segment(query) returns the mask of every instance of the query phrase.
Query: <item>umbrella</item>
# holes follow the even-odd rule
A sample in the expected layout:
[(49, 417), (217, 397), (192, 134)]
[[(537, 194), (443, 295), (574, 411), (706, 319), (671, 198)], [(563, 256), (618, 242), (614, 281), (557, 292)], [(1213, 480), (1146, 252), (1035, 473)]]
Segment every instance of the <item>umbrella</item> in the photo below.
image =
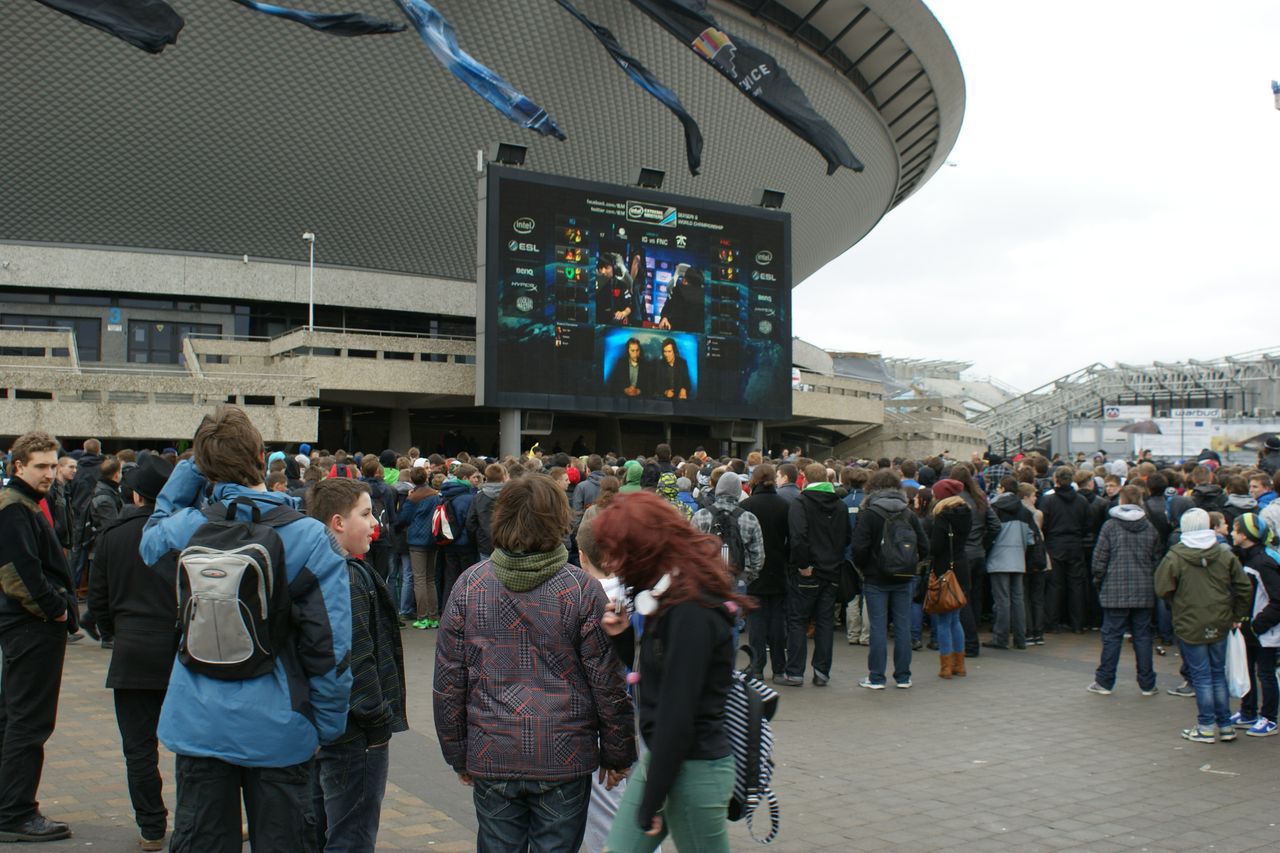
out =
[(1161, 428), (1152, 420), (1143, 420), (1124, 426), (1118, 430), (1123, 433), (1147, 435), (1158, 434), (1162, 434)]

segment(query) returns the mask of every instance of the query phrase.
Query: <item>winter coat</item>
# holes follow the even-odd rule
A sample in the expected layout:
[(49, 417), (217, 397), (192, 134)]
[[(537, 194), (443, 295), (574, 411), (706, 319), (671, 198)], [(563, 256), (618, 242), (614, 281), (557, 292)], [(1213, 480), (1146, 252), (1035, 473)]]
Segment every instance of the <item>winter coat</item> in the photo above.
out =
[(933, 575), (940, 578), (949, 570), (953, 570), (962, 587), (967, 590), (970, 582), (970, 574), (964, 546), (973, 525), (973, 510), (958, 494), (938, 502), (933, 509), (930, 536), (931, 570)]
[(436, 504), (435, 499), (440, 492), (428, 486), (424, 485), (413, 489), (403, 501), (397, 522), (405, 527), (405, 538), (411, 548), (435, 548), (431, 525), (431, 514)]
[(144, 507), (131, 506), (125, 509), (117, 520), (99, 534), (89, 580), (88, 606), (103, 634), (114, 636), (114, 646), (105, 686), (111, 689), (166, 690), (178, 648), (176, 574), (177, 567), (175, 554), (167, 554), (154, 566), (147, 566), (139, 552), (145, 525), (155, 507), (148, 505)]
[(92, 553), (96, 548), (97, 535), (115, 520), (124, 508), (118, 485), (110, 481), (100, 480), (96, 484), (87, 511), (90, 525), (83, 532), (82, 547), (88, 548)]
[(491, 522), (494, 505), (504, 485), (503, 483), (484, 483), (471, 500), (471, 506), (465, 521), (470, 540), (475, 543), (480, 554), (490, 554), (493, 550), (491, 535)]
[[(351, 641), (351, 599), (345, 559), (335, 550), (328, 529), (314, 518), (301, 518), (276, 529), (284, 547), (287, 577), (296, 631), (277, 657), (271, 674), (230, 682), (195, 672), (180, 664), (174, 665), (158, 728), (159, 738), (172, 752), (188, 756), (215, 758), (234, 765), (254, 767), (288, 767), (311, 759), (320, 744), (331, 743), (346, 729), (352, 677), (348, 665)], [(209, 483), (190, 460), (181, 460), (158, 497), (155, 510), (145, 528), (140, 551), (145, 562), (153, 566), (170, 552), (183, 549), (208, 518), (198, 509)], [(261, 491), (237, 484), (219, 483), (213, 487), (212, 501), (225, 504), (237, 498), (251, 500), (264, 513), (283, 505), (297, 509), (297, 501), (286, 494)], [(249, 519), (249, 508), (238, 505), (237, 517)]]
[(835, 493), (816, 488), (806, 488), (789, 506), (789, 571), (794, 572), (807, 567), (814, 567), (814, 576), (835, 583), (852, 537), (848, 517), (848, 509)]
[(408, 727), (403, 653), (397, 616), (398, 610), (392, 594), (381, 577), (366, 563), (353, 557), (346, 560), (352, 600), (352, 632), (350, 666), (352, 675), (351, 698), (346, 731), (335, 743), (361, 743), (368, 746), (379, 746), (388, 742), (393, 733), (406, 731)]
[[(738, 525), (743, 547), (744, 567), (741, 579), (749, 586), (755, 581), (764, 566), (765, 558), (764, 542), (760, 522), (751, 511), (743, 511), (738, 514)], [(698, 510), (691, 519), (692, 525), (702, 533), (710, 533), (717, 512), (733, 512), (740, 507), (738, 499), (728, 496), (717, 495), (712, 507)]]
[(794, 483), (787, 483), (780, 486), (776, 487), (777, 494), (786, 500), (789, 504), (795, 501), (801, 494), (801, 489)]
[(69, 496), (70, 483), (65, 484), (55, 480), (45, 497), (49, 507), (58, 540), (64, 549), (71, 549), (73, 541), (72, 518)]
[(1228, 504), (1226, 495), (1221, 486), (1214, 484), (1202, 484), (1194, 487), (1189, 494), (1193, 506), (1209, 512), (1215, 511), (1224, 512)]
[(81, 547), (81, 535), (88, 517), (89, 504), (100, 476), (100, 467), (105, 458), (100, 454), (86, 454), (80, 457), (76, 474), (66, 490), (70, 506), (72, 529), (72, 548)]
[(1048, 553), (1053, 558), (1069, 558), (1082, 556), (1089, 519), (1088, 505), (1071, 486), (1058, 486), (1049, 494), (1041, 498), (1040, 506), (1043, 516), (1043, 532)]
[(1257, 467), (1261, 470), (1273, 476), (1280, 471), (1280, 450), (1269, 450), (1265, 454), (1259, 461)]
[(1115, 507), (1110, 513), (1110, 518), (1103, 526), (1093, 553), (1092, 570), (1094, 582), (1097, 586), (1100, 606), (1104, 608), (1154, 608), (1153, 576), (1155, 568), (1161, 558), (1163, 549), (1158, 532), (1148, 519), (1142, 507), (1127, 504)]
[(586, 479), (577, 484), (571, 497), (570, 506), (576, 520), (580, 521), (583, 512), (597, 500), (600, 489), (600, 484), (605, 476), (605, 472), (597, 470), (590, 473)]
[(867, 495), (856, 516), (857, 522), (851, 534), (853, 563), (866, 581), (877, 585), (890, 585), (910, 582), (910, 578), (895, 577), (884, 570), (882, 564), (881, 542), (887, 517), (897, 513), (904, 513), (905, 518), (915, 532), (917, 557), (920, 562), (927, 560), (929, 555), (929, 543), (919, 517), (909, 509), (905, 498), (900, 489), (884, 489)]
[(1000, 493), (992, 503), (992, 508), (1001, 524), (1001, 528), (987, 556), (986, 569), (988, 573), (1024, 573), (1026, 569), (1026, 551), (1035, 543), (1035, 518), (1014, 492)]
[(395, 550), (399, 536), (395, 529), (399, 496), (395, 489), (391, 486), (381, 477), (360, 478), (370, 488), (371, 502), (375, 499), (382, 502), (387, 517), (374, 519), (380, 523), (378, 538), (371, 543), (371, 548), (378, 548), (390, 552)]
[(772, 485), (759, 485), (740, 506), (756, 518), (763, 538), (764, 561), (759, 576), (748, 586), (747, 593), (756, 596), (774, 596), (786, 594), (786, 569), (789, 541), (789, 504)]
[(1233, 529), (1236, 520), (1241, 516), (1248, 513), (1259, 513), (1259, 503), (1251, 496), (1247, 494), (1231, 494), (1226, 496), (1226, 504), (1221, 510), (1228, 524), (1228, 529)]
[(601, 585), (580, 568), (567, 564), (548, 580), (528, 592), (514, 592), (503, 585), (489, 560), (466, 569), (459, 577), (442, 616), (437, 641), (434, 677), (434, 721), (444, 760), (456, 771), (487, 779), (517, 779), (556, 782), (580, 778), (599, 769), (629, 768), (636, 758), (634, 710), (623, 679), (623, 668), (600, 624), (607, 600)]
[(1216, 544), (1204, 549), (1194, 548), (1180, 542), (1171, 547), (1157, 568), (1155, 579), (1155, 594), (1171, 604), (1175, 635), (1181, 640), (1190, 644), (1204, 644), (1220, 642), (1226, 638), (1233, 622), (1246, 620), (1251, 612), (1253, 601), (1251, 585), (1240, 564), (1229, 548)]
[(1250, 624), (1250, 630), (1245, 632), (1246, 640), (1252, 644), (1270, 648), (1280, 647), (1280, 564), (1276, 563), (1280, 554), (1259, 544), (1255, 544), (1239, 552), (1244, 571), (1250, 578), (1254, 593)]
[(975, 523), (971, 527), (966, 542), (966, 559), (972, 564), (981, 564), (987, 553), (989, 543), (993, 543), (1000, 531), (1001, 524), (990, 504), (980, 508), (975, 498), (966, 491), (958, 495), (971, 509)]
[(14, 476), (0, 491), (0, 628), (0, 632), (34, 621), (53, 622), (65, 613), (68, 633), (76, 633), (78, 611), (69, 568), (65, 555), (52, 527), (39, 508), (40, 496), (21, 479)]

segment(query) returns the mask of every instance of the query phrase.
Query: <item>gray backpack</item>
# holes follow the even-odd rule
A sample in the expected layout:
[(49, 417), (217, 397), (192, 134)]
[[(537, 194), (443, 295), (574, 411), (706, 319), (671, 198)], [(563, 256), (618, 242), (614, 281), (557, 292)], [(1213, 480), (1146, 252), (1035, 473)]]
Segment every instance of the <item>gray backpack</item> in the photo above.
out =
[[(178, 660), (192, 671), (220, 679), (237, 680), (257, 677), (272, 671), (277, 653), (284, 647), (291, 629), (291, 608), (283, 544), (276, 529), (305, 517), (294, 509), (282, 505), (263, 514), (256, 503), (241, 496), (228, 504), (214, 503), (202, 510), (209, 520), (198, 529), (177, 558), (177, 593), (181, 635)], [(236, 515), (236, 505), (249, 506), (252, 520), (240, 520)]]

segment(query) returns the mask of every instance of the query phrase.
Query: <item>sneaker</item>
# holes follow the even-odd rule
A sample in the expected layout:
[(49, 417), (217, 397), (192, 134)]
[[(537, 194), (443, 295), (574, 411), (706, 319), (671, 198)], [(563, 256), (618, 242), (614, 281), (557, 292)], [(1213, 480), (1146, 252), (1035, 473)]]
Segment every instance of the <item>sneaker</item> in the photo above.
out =
[(431, 621), (425, 618), (423, 619), (417, 620), (412, 623), (412, 627), (419, 630), (425, 630), (431, 627)]
[(909, 689), (912, 687), (912, 683), (910, 679), (905, 680), (896, 682), (896, 688), (901, 689)]
[(1100, 685), (1095, 681), (1090, 684), (1086, 689), (1090, 692), (1101, 695), (1111, 695), (1113, 691), (1109, 688), (1106, 688)]
[(1156, 654), (1160, 656), (1166, 656), (1167, 652), (1166, 648), (1161, 645), (1156, 645), (1155, 650)]
[(138, 842), (139, 849), (143, 851), (163, 851), (165, 846), (165, 839), (163, 836), (158, 839), (149, 839), (140, 836)]
[(869, 677), (859, 682), (859, 686), (865, 688), (873, 690), (884, 690), (887, 686), (882, 683), (875, 683), (871, 681)]
[(1146, 696), (1153, 696), (1158, 695), (1159, 691), (1158, 688), (1153, 685), (1151, 688), (1145, 688), (1147, 689), (1140, 688), (1141, 695)]
[(1196, 694), (1194, 688), (1187, 682), (1183, 682), (1182, 684), (1167, 691), (1168, 695), (1184, 697), (1195, 697)]
[(911, 646), (913, 651), (921, 651), (924, 647), (923, 640), (913, 640)]
[(785, 675), (773, 675), (773, 683), (785, 686), (796, 687), (803, 686), (804, 682), (803, 677)]
[(1225, 727), (1219, 727), (1218, 738), (1219, 742), (1230, 742), (1236, 740), (1238, 735), (1233, 727), (1229, 726)]
[[(1182, 730), (1181, 735), (1184, 739), (1195, 742), (1202, 743), (1215, 743), (1214, 731), (1202, 729), (1198, 727)], [(1235, 737), (1233, 732), (1232, 737)]]
[(1255, 725), (1248, 729), (1246, 733), (1248, 736), (1259, 737), (1265, 737), (1277, 734), (1278, 727), (1276, 722), (1259, 717)]
[(989, 641), (985, 641), (981, 643), (981, 647), (1004, 650), (1009, 650), (1009, 645), (992, 640)]
[(1229, 721), (1231, 726), (1236, 729), (1250, 729), (1259, 722), (1259, 719), (1266, 719), (1255, 716), (1245, 716), (1239, 711), (1232, 714)]
[(812, 677), (812, 681), (814, 685), (820, 687), (827, 686), (829, 680), (829, 676), (819, 673), (815, 671)]

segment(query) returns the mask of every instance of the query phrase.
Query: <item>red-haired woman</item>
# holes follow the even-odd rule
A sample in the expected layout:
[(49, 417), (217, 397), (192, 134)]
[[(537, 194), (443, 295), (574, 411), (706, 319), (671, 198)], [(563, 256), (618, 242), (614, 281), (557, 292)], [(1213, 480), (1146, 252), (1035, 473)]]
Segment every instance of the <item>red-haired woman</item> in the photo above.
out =
[[(641, 732), (648, 749), (627, 788), (604, 849), (617, 853), (648, 853), (669, 834), (679, 850), (729, 851), (726, 814), (734, 783), (735, 767), (725, 726), (724, 710), (734, 663), (732, 632), (735, 615), (747, 602), (736, 595), (721, 558), (719, 539), (693, 530), (664, 500), (651, 493), (637, 493), (614, 501), (594, 522), (593, 530), (605, 570), (617, 574), (636, 597), (636, 609), (646, 616), (640, 647), (636, 689)], [(605, 629), (615, 635), (629, 630), (620, 615), (612, 614), (605, 619)]]

